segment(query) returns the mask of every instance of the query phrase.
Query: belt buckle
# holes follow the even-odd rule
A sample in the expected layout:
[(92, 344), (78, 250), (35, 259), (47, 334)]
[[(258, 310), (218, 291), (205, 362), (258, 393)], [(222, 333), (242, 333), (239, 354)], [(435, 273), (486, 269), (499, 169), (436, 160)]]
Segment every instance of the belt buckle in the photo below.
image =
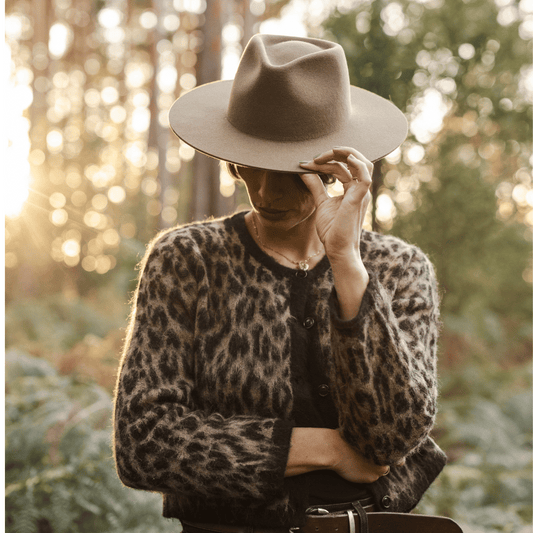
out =
[(330, 512), (326, 509), (319, 507), (315, 507), (313, 506), (306, 509), (306, 514), (313, 515), (313, 514), (322, 515), (330, 514)]
[(349, 523), (349, 533), (356, 533), (355, 524), (354, 512), (351, 510), (347, 510), (348, 519)]

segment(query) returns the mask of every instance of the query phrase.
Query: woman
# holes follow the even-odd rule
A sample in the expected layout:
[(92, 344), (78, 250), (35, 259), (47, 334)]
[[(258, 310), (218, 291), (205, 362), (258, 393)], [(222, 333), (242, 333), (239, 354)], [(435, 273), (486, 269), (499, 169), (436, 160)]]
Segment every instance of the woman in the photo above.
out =
[[(373, 162), (389, 153), (403, 141), (407, 131), (404, 117), (392, 103), (349, 84), (346, 62), (341, 46), (323, 40), (255, 35), (245, 49), (235, 80), (203, 85), (179, 98), (170, 111), (170, 122), (175, 133), (198, 150), (226, 162), (231, 173), (246, 184), (252, 211), (166, 231), (153, 242), (145, 257), (117, 385), (115, 420), (115, 455), (119, 477), (129, 487), (160, 492), (164, 501), (163, 516), (179, 518), (187, 531), (243, 532), (246, 527), (362, 532), (397, 513), (409, 513), (445, 464), (445, 456), (429, 436), (436, 412), (436, 345), (438, 329), (438, 295), (432, 266), (421, 251), (393, 237), (365, 231), (361, 228), (369, 200)], [(344, 195), (330, 198), (323, 183), (337, 178), (343, 185)]]

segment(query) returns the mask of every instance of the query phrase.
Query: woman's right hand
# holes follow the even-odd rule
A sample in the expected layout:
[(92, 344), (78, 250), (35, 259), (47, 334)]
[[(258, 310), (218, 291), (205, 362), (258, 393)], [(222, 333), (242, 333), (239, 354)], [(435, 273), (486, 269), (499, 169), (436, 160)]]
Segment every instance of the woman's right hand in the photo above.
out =
[(378, 480), (382, 476), (387, 475), (391, 467), (377, 465), (368, 460), (357, 452), (344, 441), (337, 430), (335, 430), (338, 436), (334, 441), (334, 461), (330, 469), (334, 471), (343, 478), (354, 483), (372, 483)]
[(331, 470), (350, 482), (359, 483), (372, 483), (389, 472), (389, 467), (376, 465), (351, 448), (342, 438), (338, 430), (323, 428), (294, 428), (292, 432), (291, 444), (285, 476), (288, 477), (302, 474), (316, 470)]

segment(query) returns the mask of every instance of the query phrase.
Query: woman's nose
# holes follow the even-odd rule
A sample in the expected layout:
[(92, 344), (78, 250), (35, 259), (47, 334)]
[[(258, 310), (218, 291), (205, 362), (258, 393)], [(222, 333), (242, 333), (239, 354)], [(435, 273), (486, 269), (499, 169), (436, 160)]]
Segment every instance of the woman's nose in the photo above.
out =
[(282, 197), (283, 195), (283, 189), (281, 176), (277, 175), (276, 173), (270, 172), (265, 172), (261, 175), (258, 192), (261, 197), (266, 200), (272, 201)]

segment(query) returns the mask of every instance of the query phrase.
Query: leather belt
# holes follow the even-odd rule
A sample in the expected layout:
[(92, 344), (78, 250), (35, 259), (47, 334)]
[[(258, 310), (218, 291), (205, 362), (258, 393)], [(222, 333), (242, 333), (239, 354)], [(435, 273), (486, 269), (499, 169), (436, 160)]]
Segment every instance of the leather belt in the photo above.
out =
[(377, 510), (373, 498), (370, 497), (365, 499), (359, 500), (356, 502), (339, 503), (335, 504), (317, 505), (309, 507), (306, 511), (307, 516), (320, 515), (324, 515), (340, 513), (353, 509), (358, 502), (366, 512), (376, 512)]
[(351, 503), (313, 506), (307, 509), (307, 519), (304, 526), (291, 528), (274, 528), (200, 523), (181, 520), (187, 532), (191, 533), (281, 533), (304, 533), (368, 533), (368, 520), (365, 513), (376, 512), (376, 508), (371, 498), (363, 500)]
[(309, 515), (306, 525), (301, 528), (280, 528), (244, 527), (193, 523), (182, 520), (185, 533), (206, 533), (210, 532), (227, 533), (288, 533), (292, 531), (299, 533), (316, 533), (317, 529), (322, 533), (345, 533), (353, 528), (357, 533), (363, 533), (363, 528), (367, 526), (370, 533), (407, 533), (420, 532), (443, 533), (463, 533), (461, 527), (454, 521), (446, 517), (397, 513), (369, 512), (368, 516), (364, 514), (366, 521), (361, 527), (357, 516), (352, 522), (349, 518), (349, 512), (331, 513), (327, 515)]
[[(368, 533), (368, 520), (367, 513), (373, 513), (377, 511), (371, 499), (366, 500), (358, 501), (349, 504), (352, 508), (347, 508), (347, 504), (334, 505), (310, 508), (311, 514), (308, 515), (305, 525), (300, 528), (291, 528), (291, 532), (297, 531), (297, 533)], [(343, 508), (338, 510), (335, 509), (341, 507)]]
[[(433, 516), (398, 513), (381, 513), (370, 513), (366, 516), (369, 533), (411, 533), (415, 532), (448, 533), (463, 533), (461, 527), (451, 519), (440, 516)], [(310, 517), (303, 528), (274, 528), (225, 526), (217, 524), (199, 524), (182, 520), (185, 533), (207, 533), (211, 531), (222, 533), (288, 533), (292, 531), (307, 533), (311, 532), (316, 533), (312, 528), (317, 526), (322, 533), (339, 533), (349, 531), (351, 527), (348, 512), (340, 514), (318, 515)], [(356, 516), (353, 525), (357, 533), (363, 533)], [(325, 520), (319, 523), (318, 520)], [(326, 529), (326, 520), (328, 520)]]

